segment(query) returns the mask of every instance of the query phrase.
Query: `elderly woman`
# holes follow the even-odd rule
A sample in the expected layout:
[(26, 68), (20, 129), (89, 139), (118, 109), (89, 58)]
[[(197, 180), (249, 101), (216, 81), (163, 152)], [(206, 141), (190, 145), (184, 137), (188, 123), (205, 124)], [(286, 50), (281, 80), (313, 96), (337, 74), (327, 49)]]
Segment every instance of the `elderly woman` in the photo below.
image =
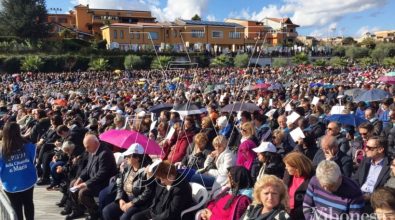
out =
[(243, 166), (250, 171), (254, 160), (256, 157), (256, 155), (252, 149), (256, 147), (258, 143), (257, 144), (257, 140), (255, 136), (255, 130), (254, 125), (250, 122), (246, 122), (241, 125), (241, 132), (242, 136), (241, 143), (239, 146), (237, 154), (236, 165), (241, 166)]
[(147, 178), (147, 175), (144, 168), (150, 164), (151, 160), (144, 152), (144, 147), (137, 143), (134, 143), (122, 154), (126, 161), (126, 167), (116, 181), (117, 195), (114, 202), (107, 205), (103, 211), (103, 219), (107, 220), (114, 219), (128, 220), (136, 213), (149, 207), (154, 196), (156, 184), (152, 179)]
[(160, 181), (156, 188), (155, 196), (152, 201), (153, 204), (148, 208), (136, 214), (134, 214), (131, 220), (138, 220), (161, 219), (181, 220), (181, 212), (186, 209), (193, 205), (192, 194), (192, 190), (188, 182), (179, 174), (178, 174), (174, 165), (167, 161), (162, 161), (155, 167), (151, 167), (155, 177)]
[(286, 172), (284, 174), (283, 180), (288, 188), (289, 202), (289, 206), (291, 211), (290, 214), (293, 219), (304, 219), (303, 210), (303, 199), (307, 189), (308, 184), (311, 178), (314, 174), (314, 171), (311, 160), (301, 153), (297, 152), (291, 152), (284, 157), (283, 161), (285, 165)]
[(233, 153), (227, 148), (227, 140), (225, 136), (219, 135), (213, 141), (213, 145), (215, 150), (210, 153), (204, 163), (204, 168), (197, 170), (197, 174), (192, 177), (190, 181), (193, 182), (199, 183), (209, 188), (213, 187), (214, 183), (221, 185), (225, 183), (229, 167), (233, 166), (235, 162), (235, 157)]
[(279, 129), (277, 129), (273, 131), (272, 138), (272, 142), (275, 146), (277, 150), (276, 152), (283, 158), (284, 156), (292, 150), (292, 148), (289, 144), (289, 142), (285, 140), (289, 134)]
[(253, 183), (251, 178), (247, 169), (241, 166), (234, 166), (227, 169), (229, 170), (227, 182), (227, 187), (211, 201), (208, 204), (207, 208), (199, 212), (200, 218), (203, 220), (227, 220), (240, 219), (250, 203), (250, 199), (252, 198), (252, 187)]
[(287, 214), (288, 208), (288, 198), (287, 189), (285, 185), (282, 180), (277, 177), (273, 175), (266, 175), (255, 183), (253, 197), (254, 197), (253, 204), (249, 206), (244, 214), (240, 219), (243, 220), (254, 220), (258, 219), (261, 220), (291, 220), (290, 216)]

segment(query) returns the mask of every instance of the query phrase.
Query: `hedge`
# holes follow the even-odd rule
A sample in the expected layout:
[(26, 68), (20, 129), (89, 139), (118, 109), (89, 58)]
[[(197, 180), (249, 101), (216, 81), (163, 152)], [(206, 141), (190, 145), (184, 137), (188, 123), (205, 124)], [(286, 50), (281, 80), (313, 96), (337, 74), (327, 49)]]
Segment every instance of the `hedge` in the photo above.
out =
[[(87, 56), (70, 54), (58, 55), (42, 55), (38, 55), (44, 61), (44, 65), (40, 68), (39, 72), (53, 72), (76, 71), (85, 71), (89, 68), (88, 63), (93, 59), (100, 58), (104, 58), (109, 60), (110, 70), (118, 69), (123, 70), (124, 68), (124, 61), (126, 56), (122, 55), (103, 56), (95, 54), (94, 56)], [(24, 55), (16, 55), (12, 56), (0, 56), (0, 73), (16, 73), (21, 71), (20, 67), (23, 60), (26, 56)], [(141, 69), (149, 69), (153, 60), (156, 56), (152, 54), (143, 54), (139, 55), (143, 62)], [(192, 61), (199, 63), (199, 67), (207, 67), (209, 64), (209, 58), (203, 55), (200, 55), (191, 57)]]

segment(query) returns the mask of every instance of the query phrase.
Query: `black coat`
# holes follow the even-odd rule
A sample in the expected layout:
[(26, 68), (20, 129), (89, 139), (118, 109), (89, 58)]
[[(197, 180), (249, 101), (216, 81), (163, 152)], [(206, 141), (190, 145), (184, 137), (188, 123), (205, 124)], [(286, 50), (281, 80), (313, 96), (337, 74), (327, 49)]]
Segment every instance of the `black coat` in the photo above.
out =
[(249, 205), (247, 209), (243, 216), (239, 219), (244, 220), (289, 220), (291, 219), (284, 209), (280, 208), (277, 208), (268, 213), (262, 215), (261, 213), (263, 208), (263, 204), (259, 204), (255, 205)]
[[(143, 167), (137, 171), (137, 175), (134, 177), (133, 182), (132, 194), (133, 194), (131, 201), (135, 206), (140, 207), (150, 207), (152, 200), (155, 195), (156, 182), (154, 178), (147, 179), (147, 176)], [(128, 166), (119, 177), (116, 181), (117, 194), (115, 201), (117, 202), (121, 199), (126, 200), (124, 201), (129, 201), (130, 199), (124, 190), (124, 184), (127, 179), (132, 168)]]
[(394, 128), (392, 124), (391, 125), (385, 128), (382, 133), (384, 134), (384, 137), (387, 137), (388, 143), (388, 155), (393, 156), (395, 156), (395, 126)]
[(98, 195), (99, 192), (109, 184), (109, 181), (112, 176), (116, 175), (117, 171), (117, 168), (114, 156), (110, 149), (105, 146), (101, 144), (97, 150), (96, 154), (89, 154), (88, 162), (80, 177), (86, 184), (87, 188), (91, 190)]
[[(352, 179), (357, 182), (360, 187), (365, 183), (368, 175), (371, 163), (371, 159), (369, 158), (364, 158), (361, 163), (358, 169)], [(384, 185), (390, 177), (391, 170), (390, 167), (391, 160), (387, 157), (384, 157), (384, 164), (376, 182), (374, 189), (384, 186)]]
[(158, 184), (156, 191), (152, 206), (151, 205), (150, 210), (151, 216), (153, 220), (181, 220), (181, 212), (194, 205), (192, 198), (192, 191), (191, 187), (187, 181), (179, 173), (177, 176), (177, 180), (174, 182), (169, 191), (165, 186)]
[[(350, 178), (353, 170), (353, 163), (352, 158), (341, 151), (338, 151), (338, 152), (334, 158), (333, 161), (335, 161), (340, 168), (342, 174)], [(315, 155), (313, 161), (313, 165), (316, 169), (320, 162), (326, 159), (325, 156), (325, 155), (322, 149), (319, 149)]]

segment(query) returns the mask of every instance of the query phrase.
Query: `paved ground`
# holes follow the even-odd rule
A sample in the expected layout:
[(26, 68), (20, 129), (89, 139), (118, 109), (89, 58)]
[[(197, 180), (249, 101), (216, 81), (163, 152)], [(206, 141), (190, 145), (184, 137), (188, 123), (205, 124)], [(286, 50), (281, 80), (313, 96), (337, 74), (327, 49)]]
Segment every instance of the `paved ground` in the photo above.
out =
[[(34, 194), (35, 214), (35, 219), (38, 220), (58, 220), (63, 219), (66, 217), (59, 214), (62, 209), (58, 207), (54, 204), (59, 201), (60, 201), (61, 197), (61, 193), (56, 191), (48, 191), (46, 190), (46, 186), (36, 186), (34, 190)], [(83, 219), (85, 218), (81, 218), (79, 219)]]

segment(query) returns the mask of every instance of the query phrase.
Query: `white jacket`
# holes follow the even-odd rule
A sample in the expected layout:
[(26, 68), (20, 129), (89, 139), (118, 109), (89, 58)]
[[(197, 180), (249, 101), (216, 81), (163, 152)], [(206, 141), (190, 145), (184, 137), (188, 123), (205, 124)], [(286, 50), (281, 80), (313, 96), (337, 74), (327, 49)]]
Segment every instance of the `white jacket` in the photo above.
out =
[[(233, 152), (228, 149), (225, 149), (218, 157), (215, 163), (217, 169), (211, 169), (205, 174), (216, 177), (223, 176), (227, 176), (228, 172), (228, 168), (235, 165), (236, 160), (236, 156)], [(205, 159), (204, 167), (206, 167), (215, 159), (209, 155), (208, 155), (206, 161)]]

